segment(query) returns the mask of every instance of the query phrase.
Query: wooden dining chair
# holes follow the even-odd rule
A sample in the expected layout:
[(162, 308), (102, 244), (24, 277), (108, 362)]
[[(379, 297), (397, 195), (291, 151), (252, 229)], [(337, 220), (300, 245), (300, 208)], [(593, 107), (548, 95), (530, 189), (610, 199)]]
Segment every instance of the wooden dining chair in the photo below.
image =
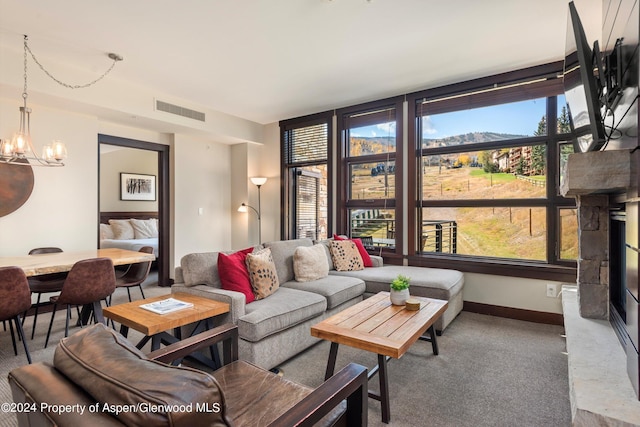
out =
[[(150, 261), (143, 262), (131, 264), (125, 273), (120, 277), (116, 277), (116, 288), (126, 288), (128, 294), (128, 298), (131, 303), (132, 300), (130, 290), (131, 287), (139, 286), (143, 300), (145, 297), (142, 286), (142, 284), (147, 278), (149, 274), (152, 262)], [(151, 254), (153, 253), (153, 247), (149, 246), (144, 246), (138, 251), (141, 252)], [(111, 296), (109, 299), (109, 305), (111, 302)]]
[[(94, 258), (76, 262), (70, 270), (59, 295), (51, 297), (50, 301), (54, 304), (45, 344), (45, 348), (47, 347), (56, 311), (58, 305), (66, 305), (65, 338), (68, 334), (71, 306), (83, 306), (92, 310), (94, 322), (104, 322), (101, 301), (108, 298), (115, 291), (115, 275), (113, 263), (110, 258)], [(84, 320), (82, 315), (79, 320), (81, 327)]]
[(4, 321), (8, 320), (13, 344), (14, 354), (17, 355), (17, 349), (13, 325), (17, 331), (18, 337), (22, 342), (29, 363), (31, 363), (31, 358), (23, 331), (20, 315), (27, 310), (31, 305), (31, 294), (27, 278), (23, 270), (18, 267), (11, 266), (9, 267), (0, 267), (0, 320)]
[[(29, 277), (28, 279), (30, 290), (32, 294), (37, 294), (37, 300), (34, 306), (34, 313), (31, 337), (32, 340), (34, 337), (39, 308), (42, 294), (47, 293), (55, 293), (60, 292), (68, 273), (53, 273)], [(57, 247), (42, 247), (40, 248), (35, 248), (29, 251), (29, 255), (52, 253), (60, 253), (64, 251)], [(26, 316), (26, 312), (23, 318), (23, 323)]]

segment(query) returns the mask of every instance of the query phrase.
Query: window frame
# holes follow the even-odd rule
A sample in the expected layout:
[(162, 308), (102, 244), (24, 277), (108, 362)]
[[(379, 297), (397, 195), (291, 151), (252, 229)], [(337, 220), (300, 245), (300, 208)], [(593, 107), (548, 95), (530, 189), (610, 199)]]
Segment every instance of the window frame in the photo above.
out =
[[(333, 199), (332, 195), (333, 175), (333, 146), (331, 142), (333, 137), (333, 110), (281, 121), (279, 122), (280, 132), (281, 167), (281, 212), (283, 213), (281, 223), (281, 239), (296, 239), (296, 220), (295, 204), (291, 202), (295, 197), (295, 186), (291, 179), (292, 170), (303, 167), (319, 165), (326, 165), (327, 169), (327, 234), (332, 235), (333, 213)], [(327, 124), (327, 158), (322, 161), (318, 160), (299, 162), (289, 162), (287, 156), (285, 136), (288, 131), (313, 126)]]
[[(337, 163), (338, 167), (337, 180), (337, 217), (336, 228), (342, 233), (350, 235), (351, 225), (349, 213), (352, 209), (387, 209), (395, 211), (396, 228), (394, 249), (382, 248), (375, 252), (390, 258), (402, 258), (403, 248), (403, 236), (402, 229), (396, 226), (402, 223), (403, 213), (404, 188), (403, 183), (404, 172), (403, 157), (404, 153), (403, 140), (403, 117), (404, 96), (399, 96), (348, 107), (337, 110), (337, 142), (338, 150)], [(383, 114), (370, 116), (371, 120), (358, 123), (357, 119), (350, 123), (350, 117), (358, 114), (381, 110), (387, 108), (393, 108), (395, 112), (395, 133), (396, 149), (394, 153), (388, 153), (357, 156), (350, 156), (349, 150), (348, 131), (355, 124), (359, 126), (378, 123), (376, 116), (384, 119)], [(395, 186), (393, 199), (349, 199), (350, 173), (350, 165), (362, 163), (383, 162), (389, 160), (395, 161)]]
[[(544, 65), (418, 92), (407, 95), (409, 124), (408, 129), (408, 141), (412, 149), (408, 151), (408, 197), (413, 197), (413, 202), (409, 200), (410, 209), (407, 213), (408, 259), (410, 265), (437, 267), (445, 263), (449, 267), (477, 273), (509, 275), (550, 280), (575, 281), (576, 261), (561, 260), (558, 246), (560, 237), (560, 220), (559, 213), (561, 208), (575, 208), (576, 200), (562, 197), (557, 190), (559, 183), (559, 144), (570, 139), (569, 134), (558, 134), (557, 129), (558, 107), (557, 96), (563, 94), (561, 75), (562, 61)], [(547, 213), (547, 253), (545, 261), (541, 261), (433, 253), (418, 253), (417, 247), (421, 209), (425, 207), (493, 207), (509, 206), (544, 207)], [(547, 146), (547, 176), (546, 197), (517, 199), (422, 200), (421, 177), (421, 160), (423, 155), (450, 154), (513, 147), (532, 146), (542, 144)], [(448, 147), (422, 148), (421, 123), (422, 112), (418, 106), (425, 100), (441, 99), (437, 109), (429, 111), (429, 115), (521, 101), (536, 98), (546, 98), (547, 135)], [(519, 83), (529, 81), (534, 82), (521, 87)]]

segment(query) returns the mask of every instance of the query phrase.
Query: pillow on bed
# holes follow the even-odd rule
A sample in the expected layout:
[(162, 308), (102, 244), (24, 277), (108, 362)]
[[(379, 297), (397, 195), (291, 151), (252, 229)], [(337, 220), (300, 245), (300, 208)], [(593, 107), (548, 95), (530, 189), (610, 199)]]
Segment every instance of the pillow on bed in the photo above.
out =
[(138, 219), (130, 219), (130, 223), (134, 231), (134, 239), (142, 239), (153, 238), (158, 237), (158, 231), (155, 219), (140, 220)]
[(116, 220), (110, 219), (109, 223), (114, 234), (114, 239), (119, 240), (127, 240), (134, 239), (134, 230), (129, 220)]
[(110, 239), (114, 239), (115, 237), (114, 233), (110, 225), (108, 224), (100, 224), (100, 238), (101, 240)]

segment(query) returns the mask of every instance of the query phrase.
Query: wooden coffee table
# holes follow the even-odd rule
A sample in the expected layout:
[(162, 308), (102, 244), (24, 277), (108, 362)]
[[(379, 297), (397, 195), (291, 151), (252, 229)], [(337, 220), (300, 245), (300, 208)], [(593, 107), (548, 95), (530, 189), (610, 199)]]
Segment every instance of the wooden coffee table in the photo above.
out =
[[(170, 344), (181, 340), (181, 327), (194, 323), (197, 323), (190, 335), (193, 335), (213, 327), (213, 317), (229, 312), (229, 304), (185, 293), (174, 293), (107, 307), (103, 309), (104, 316), (121, 324), (120, 333), (126, 337), (130, 327), (146, 336), (135, 347), (142, 348), (151, 339), (151, 350), (157, 350), (161, 344)], [(166, 299), (170, 297), (193, 304), (194, 306), (166, 314), (158, 314), (139, 307), (141, 305)], [(211, 360), (207, 360), (199, 354), (191, 356), (215, 369), (220, 366), (217, 349), (212, 347), (211, 352)], [(170, 329), (174, 329), (174, 335), (167, 333)]]
[[(431, 341), (434, 354), (439, 354), (433, 325), (446, 309), (448, 305), (448, 301), (418, 297), (411, 297), (420, 301), (420, 310), (414, 311), (406, 310), (404, 306), (395, 306), (391, 304), (388, 292), (381, 292), (311, 327), (311, 336), (331, 341), (331, 347), (325, 375), (325, 380), (332, 376), (334, 372), (338, 348), (342, 344), (378, 354), (378, 365), (369, 371), (368, 379), (379, 373), (380, 393), (369, 391), (369, 396), (381, 402), (382, 421), (387, 424), (390, 420), (390, 413), (387, 371), (387, 361), (391, 358), (400, 358), (419, 338)], [(430, 337), (422, 336), (428, 330)]]

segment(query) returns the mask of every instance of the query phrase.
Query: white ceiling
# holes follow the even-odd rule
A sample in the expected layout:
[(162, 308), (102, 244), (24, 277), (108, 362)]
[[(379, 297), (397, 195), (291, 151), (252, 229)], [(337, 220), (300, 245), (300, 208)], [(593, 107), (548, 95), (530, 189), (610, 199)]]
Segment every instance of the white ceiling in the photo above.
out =
[[(179, 0), (0, 0), (0, 43), (22, 50), (22, 34), (29, 34), (29, 45), (43, 63), (50, 59), (100, 74), (109, 64), (104, 53), (115, 52), (124, 57), (109, 77), (125, 80), (207, 108), (265, 124), (285, 119), (562, 59), (565, 43), (567, 0)], [(575, 0), (590, 40), (598, 38), (602, 12), (602, 0)]]

